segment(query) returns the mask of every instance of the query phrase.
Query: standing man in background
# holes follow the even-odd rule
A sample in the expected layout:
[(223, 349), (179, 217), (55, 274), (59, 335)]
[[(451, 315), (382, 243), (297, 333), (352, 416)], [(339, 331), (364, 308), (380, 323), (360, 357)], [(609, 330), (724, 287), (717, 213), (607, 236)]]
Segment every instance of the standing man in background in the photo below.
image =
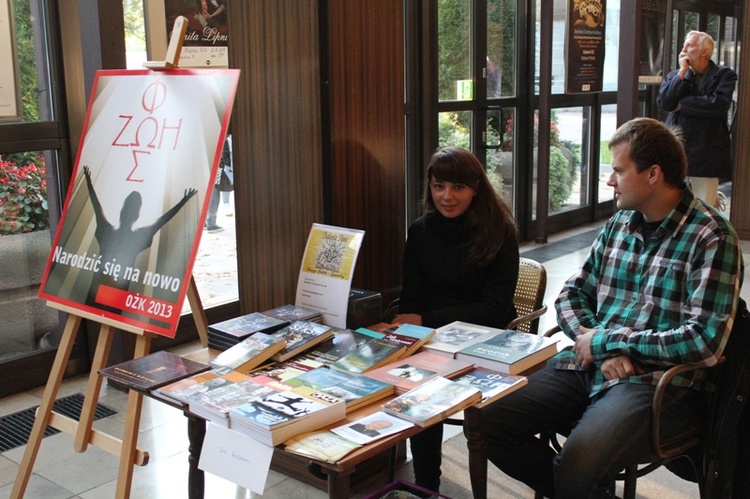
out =
[(738, 77), (733, 69), (715, 64), (711, 59), (715, 41), (706, 32), (690, 31), (686, 36), (683, 48), (679, 56), (679, 68), (670, 72), (662, 82), (657, 99), (658, 106), (669, 113), (666, 119), (667, 125), (676, 125), (681, 128), (688, 161), (688, 180), (695, 195), (710, 205), (719, 208), (718, 187), (720, 178), (731, 178), (731, 143), (728, 122), (728, 114)]

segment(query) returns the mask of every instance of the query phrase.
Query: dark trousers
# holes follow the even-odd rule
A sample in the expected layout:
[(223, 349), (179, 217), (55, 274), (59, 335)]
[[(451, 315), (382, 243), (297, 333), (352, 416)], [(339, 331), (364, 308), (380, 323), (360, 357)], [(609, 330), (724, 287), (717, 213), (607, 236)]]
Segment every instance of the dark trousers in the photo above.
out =
[(415, 479), (416, 484), (427, 489), (439, 493), (441, 470), (443, 430), (443, 424), (439, 423), (410, 438), (410, 445), (412, 454)]

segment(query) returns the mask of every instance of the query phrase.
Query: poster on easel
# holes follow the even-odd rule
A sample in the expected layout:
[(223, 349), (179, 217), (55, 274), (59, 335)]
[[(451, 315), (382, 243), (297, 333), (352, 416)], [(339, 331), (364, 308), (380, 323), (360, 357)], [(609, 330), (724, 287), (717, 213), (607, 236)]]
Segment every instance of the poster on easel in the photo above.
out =
[(351, 284), (358, 255), (364, 236), (364, 230), (343, 228), (314, 223), (309, 235), (300, 270), (295, 305), (320, 311), (325, 324), (345, 329)]
[(155, 71), (145, 70), (104, 70), (97, 72), (92, 90), (81, 141), (63, 212), (40, 288), (39, 297), (64, 310), (73, 309), (85, 317), (104, 318), (116, 323), (174, 338), (191, 275), (221, 155), (239, 77), (239, 70), (188, 70)]

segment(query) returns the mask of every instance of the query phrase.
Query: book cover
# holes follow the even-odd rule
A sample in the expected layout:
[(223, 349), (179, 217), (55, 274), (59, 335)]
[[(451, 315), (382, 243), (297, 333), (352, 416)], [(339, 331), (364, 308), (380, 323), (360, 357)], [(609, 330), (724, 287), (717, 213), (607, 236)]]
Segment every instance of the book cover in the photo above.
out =
[(414, 426), (414, 424), (381, 411), (379, 411), (349, 423), (331, 429), (332, 432), (358, 444), (364, 445), (375, 441), (386, 436), (398, 433)]
[(188, 398), (189, 408), (192, 413), (227, 427), (228, 411), (233, 408), (276, 392), (273, 388), (257, 384), (249, 380), (244, 380), (234, 383), (225, 385), (216, 389), (201, 393), (196, 393)]
[(449, 357), (453, 357), (458, 351), (482, 340), (483, 337), (488, 335), (497, 330), (460, 321), (456, 321), (436, 329), (435, 335), (423, 346), (423, 350), (428, 350)]
[(337, 361), (331, 364), (331, 368), (338, 370), (356, 373), (363, 373), (380, 366), (400, 357), (406, 349), (403, 346), (392, 343), (383, 339), (373, 338), (357, 349), (351, 352)]
[(286, 347), (272, 357), (275, 361), (284, 361), (293, 357), (332, 337), (333, 333), (332, 327), (327, 325), (305, 321), (296, 321), (272, 334), (286, 341)]
[(229, 414), (229, 427), (247, 434), (266, 444), (275, 446), (305, 432), (317, 430), (326, 425), (344, 418), (346, 414), (345, 404), (342, 400), (306, 387), (296, 387), (291, 390), (276, 393), (230, 409)]
[(299, 320), (304, 320), (312, 322), (321, 322), (322, 318), (320, 311), (291, 304), (281, 306), (262, 312), (265, 314), (290, 323)]
[(222, 371), (212, 371), (200, 377), (200, 382), (175, 391), (170, 392), (170, 396), (188, 405), (190, 398), (196, 394), (206, 392), (217, 389), (225, 385), (245, 380), (247, 376), (236, 371), (220, 372)]
[(208, 326), (208, 330), (209, 336), (214, 335), (221, 339), (238, 341), (247, 337), (254, 333), (259, 332), (272, 333), (288, 325), (290, 321), (286, 321), (258, 312), (248, 314), (227, 320), (214, 324)]
[(352, 351), (360, 347), (369, 340), (375, 337), (382, 337), (382, 334), (360, 328), (356, 330), (347, 329), (341, 330), (335, 330), (333, 337), (320, 344), (303, 354), (305, 358), (320, 362), (324, 364), (329, 365), (337, 361)]
[(406, 324), (400, 324), (394, 331), (399, 334), (413, 337), (422, 340), (426, 341), (430, 339), (435, 333), (435, 329), (428, 327), (419, 325), (404, 323)]
[(292, 389), (286, 382), (290, 379), (312, 370), (323, 366), (322, 363), (307, 359), (301, 359), (297, 358), (281, 363), (275, 363), (265, 367), (250, 372), (249, 375), (254, 382), (270, 386), (282, 390)]
[(343, 401), (338, 398), (308, 387), (296, 387), (291, 390), (273, 393), (258, 399), (257, 403), (267, 408), (292, 418), (299, 418), (322, 410), (330, 406), (337, 404), (343, 405)]
[(435, 377), (427, 382), (393, 399), (382, 406), (384, 412), (413, 422), (420, 426), (426, 426), (442, 420), (453, 414), (462, 410), (480, 401), (482, 397), (480, 389), (460, 384), (443, 377)]
[(152, 390), (175, 381), (209, 369), (209, 365), (182, 357), (167, 351), (160, 351), (130, 360), (99, 370), (99, 374), (130, 388), (141, 390)]
[(245, 373), (260, 365), (286, 346), (286, 341), (282, 338), (277, 337), (261, 332), (257, 332), (241, 341), (210, 360), (208, 363), (214, 367), (224, 367), (236, 370)]
[(309, 432), (290, 439), (283, 444), (286, 451), (323, 461), (334, 463), (352, 451), (362, 446), (350, 440), (349, 440), (329, 431), (323, 430)]
[(178, 380), (158, 388), (152, 391), (152, 395), (177, 404), (187, 406), (187, 397), (192, 390), (196, 390), (195, 386), (199, 385), (206, 381), (219, 377), (222, 374), (214, 370), (208, 370), (192, 376)]
[(435, 377), (440, 376), (452, 378), (475, 369), (473, 363), (466, 361), (449, 358), (427, 351), (421, 351), (409, 357), (392, 362), (367, 372), (365, 376), (394, 385), (396, 393), (404, 393)]
[(484, 367), (508, 374), (519, 374), (551, 357), (557, 353), (557, 341), (548, 337), (510, 330), (503, 330), (492, 334), (481, 341), (465, 348), (456, 353), (456, 358), (472, 362), (479, 367)]
[(458, 383), (477, 388), (482, 392), (482, 399), (479, 403), (475, 404), (476, 407), (481, 408), (510, 393), (526, 385), (528, 381), (526, 377), (501, 373), (484, 368), (477, 368), (452, 380)]
[(320, 367), (285, 381), (289, 385), (295, 387), (304, 386), (320, 391), (344, 400), (349, 410), (367, 403), (387, 396), (393, 393), (394, 389), (393, 385), (361, 375), (333, 370), (326, 367)]
[(403, 336), (415, 339), (414, 343), (408, 348), (404, 356), (408, 356), (411, 355), (417, 351), (433, 338), (436, 333), (434, 328), (410, 324), (400, 324), (393, 333), (395, 335)]

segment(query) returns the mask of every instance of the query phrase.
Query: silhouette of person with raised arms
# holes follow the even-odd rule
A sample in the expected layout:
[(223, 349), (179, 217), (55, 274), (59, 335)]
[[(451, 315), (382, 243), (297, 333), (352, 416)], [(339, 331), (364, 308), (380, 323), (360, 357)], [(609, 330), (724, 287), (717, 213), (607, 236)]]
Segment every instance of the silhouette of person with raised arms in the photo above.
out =
[[(133, 229), (135, 222), (139, 219), (142, 203), (142, 198), (140, 193), (136, 191), (131, 192), (125, 199), (121, 210), (119, 227), (115, 228), (106, 217), (91, 180), (91, 172), (89, 166), (84, 166), (83, 170), (91, 202), (94, 209), (96, 220), (95, 237), (99, 245), (99, 251), (102, 262), (120, 266), (119, 275), (105, 275), (100, 272), (92, 283), (87, 300), (87, 304), (94, 305), (97, 291), (100, 285), (104, 283), (122, 289), (127, 287), (127, 281), (122, 278), (122, 274), (126, 268), (134, 266), (136, 259), (140, 252), (150, 247), (157, 232), (178, 213), (177, 212), (198, 192), (195, 188), (186, 189), (183, 198), (174, 206), (161, 216), (151, 225)], [(121, 310), (96, 304), (101, 308), (120, 313)]]

